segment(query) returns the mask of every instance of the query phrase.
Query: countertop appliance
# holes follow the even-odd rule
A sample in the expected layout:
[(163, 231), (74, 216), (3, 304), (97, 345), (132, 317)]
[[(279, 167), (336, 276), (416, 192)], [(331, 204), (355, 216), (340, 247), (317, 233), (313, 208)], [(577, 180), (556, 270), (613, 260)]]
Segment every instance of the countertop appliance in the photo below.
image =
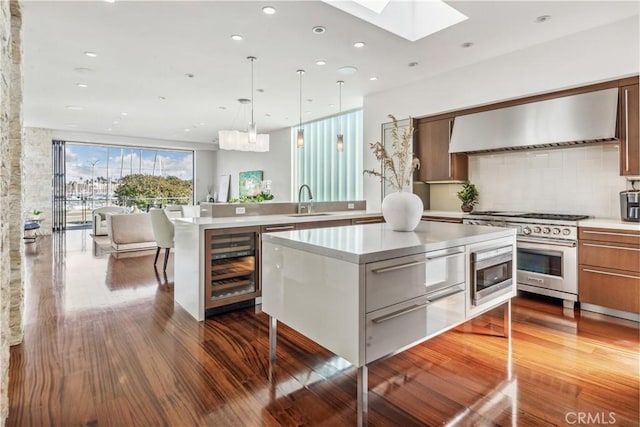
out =
[(620, 192), (620, 198), (621, 218), (623, 221), (634, 222), (640, 222), (640, 190), (633, 189)]
[(487, 211), (472, 212), (462, 220), (464, 224), (482, 225), (517, 228), (517, 288), (520, 290), (562, 299), (565, 308), (573, 308), (578, 295), (577, 276), (578, 269), (577, 246), (578, 232), (577, 221), (590, 217), (586, 215), (574, 215), (539, 213)]

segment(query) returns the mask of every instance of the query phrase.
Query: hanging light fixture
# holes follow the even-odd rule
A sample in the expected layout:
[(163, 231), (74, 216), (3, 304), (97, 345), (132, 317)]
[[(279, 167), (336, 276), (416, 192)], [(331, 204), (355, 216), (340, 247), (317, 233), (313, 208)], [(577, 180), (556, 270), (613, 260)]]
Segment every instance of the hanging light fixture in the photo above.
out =
[(300, 91), (299, 98), (300, 115), (299, 126), (297, 134), (297, 147), (301, 149), (304, 145), (304, 131), (302, 127), (302, 75), (306, 72), (300, 69), (296, 71), (299, 75), (299, 81), (300, 81), (299, 85)]
[(256, 143), (257, 139), (257, 128), (254, 119), (254, 80), (253, 67), (253, 63), (256, 57), (251, 56), (247, 57), (251, 62), (251, 121), (248, 127), (248, 137), (249, 143)]
[(337, 137), (337, 148), (338, 152), (343, 152), (343, 138), (342, 127), (341, 106), (341, 92), (342, 86), (345, 82), (340, 80), (336, 82), (339, 87), (339, 131)]
[(219, 146), (221, 150), (227, 150), (265, 152), (269, 151), (269, 134), (258, 134), (256, 125), (254, 119), (254, 104), (253, 100), (254, 94), (254, 85), (253, 62), (257, 58), (251, 55), (246, 58), (251, 61), (251, 99), (240, 98), (238, 101), (242, 105), (251, 104), (251, 120), (245, 133), (237, 130), (223, 130), (219, 131)]

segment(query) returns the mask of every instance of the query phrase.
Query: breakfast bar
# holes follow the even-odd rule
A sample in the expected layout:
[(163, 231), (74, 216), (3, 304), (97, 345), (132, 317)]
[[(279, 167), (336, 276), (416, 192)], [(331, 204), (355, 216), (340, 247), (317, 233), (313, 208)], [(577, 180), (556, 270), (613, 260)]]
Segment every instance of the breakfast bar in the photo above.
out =
[(282, 322), (346, 360), (357, 368), (357, 405), (359, 426), (367, 423), (367, 364), (395, 354), (435, 336), (500, 305), (505, 306), (505, 336), (510, 337), (510, 299), (516, 294), (515, 269), (515, 230), (457, 224), (421, 222), (413, 232), (395, 232), (385, 223), (270, 233), (262, 235), (262, 310), (269, 315), (270, 360), (276, 360), (277, 321)]

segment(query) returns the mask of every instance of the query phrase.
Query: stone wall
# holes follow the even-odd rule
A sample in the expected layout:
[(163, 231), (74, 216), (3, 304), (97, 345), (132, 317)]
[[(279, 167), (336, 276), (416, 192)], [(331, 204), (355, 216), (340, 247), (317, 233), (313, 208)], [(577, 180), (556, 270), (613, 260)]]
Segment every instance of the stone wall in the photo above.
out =
[(52, 226), (52, 178), (53, 174), (52, 167), (52, 138), (50, 129), (34, 128), (25, 128), (23, 138), (22, 163), (22, 175), (29, 178), (24, 179), (22, 183), (23, 209), (26, 215), (36, 209), (42, 212), (43, 220), (39, 231), (43, 234), (51, 234)]
[[(15, 215), (15, 212), (22, 212), (21, 171), (20, 166), (22, 142), (21, 137), (22, 84), (21, 67), (21, 19), (20, 6), (17, 1), (0, 1), (0, 8), (0, 426), (4, 425), (8, 412), (8, 385), (9, 345), (22, 340), (22, 330), (21, 317), (23, 300), (22, 257), (22, 215)], [(11, 328), (10, 318), (15, 319)]]

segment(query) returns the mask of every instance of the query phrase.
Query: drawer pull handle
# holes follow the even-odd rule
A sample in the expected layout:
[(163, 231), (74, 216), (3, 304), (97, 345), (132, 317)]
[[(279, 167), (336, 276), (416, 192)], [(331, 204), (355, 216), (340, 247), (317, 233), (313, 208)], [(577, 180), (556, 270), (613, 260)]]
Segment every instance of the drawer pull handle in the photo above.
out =
[(440, 295), (435, 298), (431, 299), (428, 300), (428, 303), (433, 303), (438, 301), (463, 292), (464, 292), (464, 289), (457, 289), (450, 292)]
[(635, 279), (640, 279), (640, 276), (635, 276), (616, 273), (602, 271), (584, 268), (583, 267), (583, 271), (593, 273), (607, 275), (613, 276), (620, 277)]
[(609, 232), (603, 232), (586, 230), (582, 232), (585, 234), (590, 234), (609, 235), (614, 236), (633, 237), (640, 238), (640, 235), (636, 234), (625, 233)]
[(590, 247), (595, 247), (611, 249), (629, 250), (632, 251), (640, 251), (640, 249), (638, 248), (631, 248), (620, 246), (605, 245), (585, 243), (582, 245)]
[(543, 279), (532, 277), (527, 276), (526, 280), (534, 281), (542, 284), (543, 282), (544, 284), (544, 279)]
[(381, 222), (381, 220), (379, 219), (371, 219), (367, 220), (354, 220), (354, 223), (357, 224), (375, 223)]
[(293, 229), (295, 227), (291, 225), (287, 226), (273, 227), (269, 227), (265, 228), (265, 231), (285, 230)]
[(416, 261), (403, 264), (396, 265), (388, 267), (379, 268), (377, 269), (373, 269), (372, 272), (376, 274), (381, 273), (407, 268), (414, 266), (425, 264), (426, 264), (427, 260), (424, 260), (420, 261)]
[(392, 319), (412, 312), (418, 310), (425, 308), (428, 304), (428, 302), (422, 304), (414, 306), (380, 317), (372, 320), (373, 323), (381, 323)]

